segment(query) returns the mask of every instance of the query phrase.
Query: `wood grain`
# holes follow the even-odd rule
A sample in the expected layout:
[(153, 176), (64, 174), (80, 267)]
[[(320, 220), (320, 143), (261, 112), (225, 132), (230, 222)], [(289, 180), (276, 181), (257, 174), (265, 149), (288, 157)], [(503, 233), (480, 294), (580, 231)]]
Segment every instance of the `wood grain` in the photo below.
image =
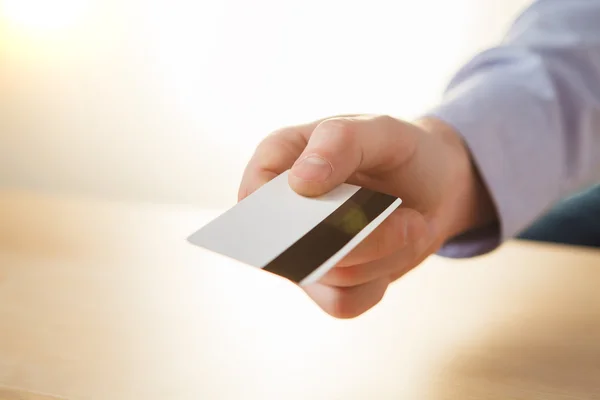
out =
[(413, 399), (417, 400), (600, 399), (600, 253), (592, 250), (512, 242), (490, 255), (465, 261), (432, 258), (392, 286), (379, 306), (356, 320), (337, 321), (324, 314), (297, 288), (284, 280), (192, 247), (184, 239), (215, 213), (186, 207), (118, 204), (65, 197), (6, 191), (0, 193), (0, 387), (22, 388), (22, 392), (0, 391), (0, 399), (48, 399), (32, 393), (52, 393), (69, 400), (194, 399)]

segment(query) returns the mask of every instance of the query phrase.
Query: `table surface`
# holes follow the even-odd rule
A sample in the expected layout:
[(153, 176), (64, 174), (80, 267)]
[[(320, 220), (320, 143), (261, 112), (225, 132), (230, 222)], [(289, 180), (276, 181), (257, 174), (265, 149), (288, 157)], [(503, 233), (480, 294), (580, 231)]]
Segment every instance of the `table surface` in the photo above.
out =
[(184, 238), (216, 213), (175, 206), (131, 205), (13, 191), (0, 192), (0, 400), (88, 399), (92, 400), (167, 399), (450, 399), (600, 399), (600, 251), (514, 242), (487, 256), (463, 261), (433, 257), (392, 286), (379, 306), (355, 320), (336, 320), (324, 314), (298, 288), (284, 280), (189, 245)]

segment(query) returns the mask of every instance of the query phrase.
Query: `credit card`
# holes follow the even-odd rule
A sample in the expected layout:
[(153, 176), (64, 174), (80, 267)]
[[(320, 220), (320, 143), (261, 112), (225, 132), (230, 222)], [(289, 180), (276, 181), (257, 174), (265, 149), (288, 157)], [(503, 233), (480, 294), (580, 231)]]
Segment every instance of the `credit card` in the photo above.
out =
[(292, 190), (288, 183), (288, 172), (285, 172), (263, 186), (190, 236), (187, 240), (195, 245), (234, 259), (246, 264), (283, 277), (301, 285), (307, 285), (316, 281), (340, 261), (390, 215), (402, 203), (399, 198), (350, 184), (342, 184), (323, 196), (317, 197), (304, 197)]

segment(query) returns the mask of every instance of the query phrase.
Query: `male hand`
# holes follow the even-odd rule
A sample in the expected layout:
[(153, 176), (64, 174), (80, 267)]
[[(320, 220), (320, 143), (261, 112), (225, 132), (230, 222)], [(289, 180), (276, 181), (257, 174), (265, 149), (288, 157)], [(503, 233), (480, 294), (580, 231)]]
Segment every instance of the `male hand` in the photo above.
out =
[(493, 206), (471, 162), (470, 154), (457, 132), (439, 120), (425, 119), (412, 124), (387, 116), (345, 116), (326, 119), (303, 125), (284, 128), (269, 135), (257, 148), (245, 171), (239, 193), (240, 200), (270, 180), (290, 168), (289, 183), (297, 193), (307, 196), (321, 195), (346, 182), (400, 197), (404, 203), (343, 260), (316, 283), (305, 288), (306, 292), (324, 310), (337, 318), (351, 318), (362, 314), (380, 301), (389, 284), (419, 264), (450, 238), (458, 234), (490, 222), (496, 217)]

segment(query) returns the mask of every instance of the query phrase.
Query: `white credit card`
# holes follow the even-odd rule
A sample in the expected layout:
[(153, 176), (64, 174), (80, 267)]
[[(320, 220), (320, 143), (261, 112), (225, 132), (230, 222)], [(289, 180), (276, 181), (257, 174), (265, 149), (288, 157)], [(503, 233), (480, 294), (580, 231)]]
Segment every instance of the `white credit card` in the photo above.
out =
[(399, 198), (349, 184), (343, 184), (321, 197), (310, 198), (299, 195), (291, 189), (286, 172), (274, 179), (190, 236), (188, 240), (193, 244), (283, 277), (301, 285), (313, 283), (339, 262), (402, 203)]

